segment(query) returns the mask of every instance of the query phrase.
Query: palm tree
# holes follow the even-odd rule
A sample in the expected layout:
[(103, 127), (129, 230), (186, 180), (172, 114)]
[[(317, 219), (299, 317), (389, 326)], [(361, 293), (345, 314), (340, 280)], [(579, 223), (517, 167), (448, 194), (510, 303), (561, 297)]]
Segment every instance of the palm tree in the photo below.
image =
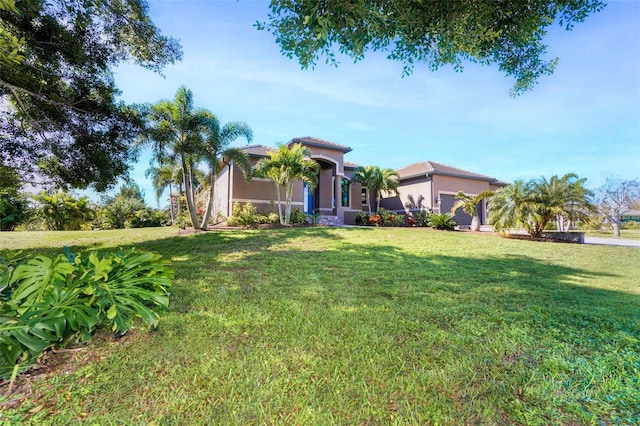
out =
[(376, 200), (375, 211), (377, 211), (381, 200), (382, 190), (388, 193), (392, 192), (399, 196), (398, 185), (399, 187), (399, 174), (394, 170), (389, 168), (381, 169), (377, 166), (356, 167), (352, 181), (353, 182), (359, 182), (368, 189), (367, 194), (368, 200), (369, 212), (371, 215), (371, 193), (376, 193)]
[(239, 149), (228, 146), (239, 137), (244, 137), (248, 143), (252, 141), (253, 136), (251, 128), (245, 123), (241, 122), (232, 122), (225, 124), (221, 129), (218, 121), (215, 117), (210, 123), (205, 134), (205, 139), (202, 148), (202, 153), (209, 166), (209, 184), (208, 199), (205, 203), (206, 206), (203, 218), (202, 229), (206, 231), (208, 222), (214, 207), (214, 193), (217, 176), (221, 169), (224, 165), (223, 160), (235, 162), (240, 168), (246, 177), (250, 175), (251, 168), (248, 156), (245, 152)]
[(467, 214), (472, 217), (472, 220), (470, 230), (474, 232), (480, 230), (480, 221), (477, 212), (477, 205), (486, 198), (491, 197), (495, 192), (490, 190), (485, 190), (474, 196), (466, 195), (463, 190), (458, 192), (455, 197), (456, 201), (451, 209), (450, 213), (454, 216), (456, 211), (460, 208)]
[[(169, 187), (170, 198), (172, 192), (172, 186), (175, 181), (176, 175), (174, 166), (167, 164), (159, 167), (153, 166), (149, 167), (145, 172), (145, 177), (152, 177), (152, 185), (155, 189), (155, 193), (158, 205), (161, 197), (165, 190)], [(169, 210), (172, 224), (175, 225), (175, 221), (174, 206), (172, 200), (170, 199)]]
[(538, 204), (538, 212), (543, 230), (547, 223), (555, 219), (558, 231), (563, 232), (567, 232), (570, 228), (572, 222), (587, 217), (588, 213), (593, 212), (595, 208), (589, 199), (593, 196), (593, 192), (584, 187), (587, 178), (579, 178), (575, 173), (568, 173), (561, 177), (553, 176), (548, 180), (543, 177), (537, 180), (533, 184), (534, 198)]
[(193, 105), (193, 93), (183, 85), (178, 90), (173, 101), (161, 101), (151, 106), (149, 117), (151, 123), (148, 131), (149, 139), (156, 142), (156, 146), (169, 146), (179, 160), (182, 170), (182, 176), (188, 211), (193, 226), (196, 230), (201, 227), (195, 204), (195, 176), (199, 155), (202, 151), (204, 136), (215, 119), (212, 113), (203, 109), (195, 109)]
[(571, 222), (584, 217), (594, 209), (590, 199), (593, 193), (584, 187), (585, 179), (581, 179), (571, 172), (561, 177), (553, 176), (548, 180), (544, 177), (536, 180), (532, 180), (526, 183), (520, 180), (511, 185), (497, 190), (490, 203), (490, 219), (498, 231), (519, 226), (523, 226), (529, 234), (536, 237), (541, 235), (548, 223), (554, 219), (557, 221), (559, 229), (564, 232), (568, 230)]
[[(261, 159), (256, 168), (255, 175), (272, 179), (276, 186), (276, 190), (278, 201), (278, 211), (281, 224), (286, 225), (290, 224), (291, 207), (294, 185), (296, 181), (301, 180), (307, 184), (311, 190), (317, 185), (318, 180), (319, 164), (309, 158), (311, 154), (310, 151), (301, 144), (296, 143), (290, 146), (282, 145), (275, 151), (268, 151), (269, 158)], [(285, 214), (282, 213), (281, 196), (281, 186), (285, 187)]]
[(534, 217), (534, 212), (531, 206), (531, 202), (530, 198), (531, 192), (531, 183), (521, 180), (517, 180), (512, 184), (496, 190), (491, 200), (489, 207), (489, 221), (493, 224), (495, 229), (499, 232), (513, 228), (520, 227), (525, 227), (530, 234), (531, 232), (530, 225)]

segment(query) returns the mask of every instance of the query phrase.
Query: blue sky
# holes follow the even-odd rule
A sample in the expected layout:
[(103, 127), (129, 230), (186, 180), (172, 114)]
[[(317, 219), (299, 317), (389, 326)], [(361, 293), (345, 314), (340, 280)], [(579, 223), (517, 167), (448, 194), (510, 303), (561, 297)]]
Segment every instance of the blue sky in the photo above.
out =
[[(149, 0), (150, 15), (161, 31), (182, 41), (184, 60), (164, 70), (165, 78), (130, 64), (116, 69), (116, 81), (126, 102), (153, 102), (172, 98), (181, 84), (193, 90), (195, 104), (216, 113), (222, 122), (245, 121), (254, 130), (254, 143), (275, 146), (298, 136), (312, 136), (353, 147), (346, 159), (357, 164), (399, 168), (417, 161), (431, 160), (509, 181), (575, 173), (588, 179), (588, 185), (596, 189), (608, 174), (631, 180), (640, 176), (640, 1), (614, 1), (568, 33), (558, 26), (551, 27), (547, 39), (549, 58), (561, 58), (554, 75), (543, 77), (533, 91), (515, 98), (508, 95), (513, 82), (496, 68), (468, 63), (460, 74), (447, 67), (433, 72), (420, 63), (410, 77), (401, 78), (402, 64), (386, 60), (383, 53), (369, 53), (364, 60), (354, 64), (347, 56), (336, 69), (320, 63), (315, 69), (302, 70), (297, 61), (284, 58), (270, 33), (255, 30), (253, 23), (266, 17), (269, 1), (229, 0)], [(153, 189), (144, 175), (150, 157), (145, 152), (131, 174), (145, 191), (148, 204), (156, 205)], [(235, 145), (247, 144), (241, 139)]]

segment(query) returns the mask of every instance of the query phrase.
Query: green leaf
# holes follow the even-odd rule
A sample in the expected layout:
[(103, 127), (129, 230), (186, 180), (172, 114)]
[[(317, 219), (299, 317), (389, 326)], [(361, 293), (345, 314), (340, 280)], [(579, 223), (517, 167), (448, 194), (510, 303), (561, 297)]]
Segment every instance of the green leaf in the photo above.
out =
[(115, 305), (111, 305), (111, 306), (108, 310), (106, 315), (107, 319), (111, 320), (115, 318), (118, 312), (116, 305), (114, 304)]

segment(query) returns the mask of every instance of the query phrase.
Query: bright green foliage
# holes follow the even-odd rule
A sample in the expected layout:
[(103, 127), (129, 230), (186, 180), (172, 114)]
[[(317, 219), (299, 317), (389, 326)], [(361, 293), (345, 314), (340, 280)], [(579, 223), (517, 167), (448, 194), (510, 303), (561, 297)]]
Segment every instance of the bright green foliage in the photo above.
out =
[(499, 232), (513, 228), (522, 227), (531, 235), (536, 237), (541, 235), (550, 221), (555, 220), (559, 231), (568, 231), (572, 222), (586, 218), (588, 214), (594, 210), (591, 200), (592, 192), (584, 187), (586, 180), (578, 178), (575, 174), (569, 173), (560, 178), (554, 175), (548, 181), (545, 177), (527, 182), (519, 180), (508, 186), (496, 191), (489, 204), (489, 220)]
[(213, 216), (214, 202), (214, 193), (216, 181), (218, 174), (226, 164), (233, 162), (238, 165), (240, 169), (246, 177), (250, 177), (251, 167), (248, 156), (245, 152), (237, 148), (230, 147), (231, 143), (240, 137), (244, 137), (248, 143), (252, 141), (253, 135), (251, 128), (245, 123), (241, 122), (230, 122), (221, 127), (218, 119), (214, 117), (207, 128), (201, 149), (203, 156), (209, 167), (208, 198), (203, 216), (201, 228), (206, 231), (209, 220)]
[(19, 192), (22, 186), (19, 175), (13, 169), (0, 165), (0, 231), (10, 231), (14, 230), (16, 226), (28, 220), (31, 214), (26, 194)]
[(359, 167), (355, 170), (352, 182), (358, 182), (367, 188), (367, 192), (369, 211), (371, 215), (371, 195), (376, 194), (376, 203), (374, 209), (377, 213), (383, 191), (399, 195), (398, 189), (399, 181), (398, 182), (399, 176), (395, 170), (388, 168), (381, 169), (377, 166), (368, 166), (364, 167)]
[(605, 2), (598, 0), (481, 1), (472, 0), (430, 1), (386, 0), (329, 2), (310, 0), (273, 0), (270, 5), (271, 11), (266, 22), (258, 22), (256, 26), (273, 34), (283, 54), (290, 58), (296, 57), (304, 69), (314, 65), (324, 55), (328, 64), (337, 65), (334, 46), (354, 60), (361, 60), (369, 50), (389, 52), (387, 58), (404, 64), (404, 75), (410, 74), (416, 63), (423, 62), (433, 70), (449, 64), (461, 71), (464, 61), (498, 66), (500, 71), (515, 78), (513, 93), (518, 94), (532, 88), (540, 76), (552, 73), (557, 61), (545, 59), (546, 47), (543, 42), (548, 27), (557, 21), (569, 31), (575, 22), (581, 22), (590, 14), (602, 9)]
[(460, 191), (455, 195), (456, 200), (451, 210), (451, 214), (455, 214), (455, 211), (461, 208), (464, 212), (470, 216), (477, 216), (477, 206), (483, 199), (493, 196), (494, 191), (486, 190), (488, 191), (483, 191), (475, 196), (471, 196), (464, 193), (464, 191)]
[[(277, 150), (267, 151), (268, 156), (270, 157), (260, 160), (254, 172), (256, 176), (268, 178), (274, 181), (276, 187), (278, 206), (278, 211), (281, 224), (286, 225), (290, 224), (291, 210), (291, 205), (295, 183), (301, 181), (305, 182), (311, 190), (317, 185), (318, 180), (319, 164), (309, 158), (311, 154), (309, 150), (300, 143), (295, 143), (290, 146), (282, 145)], [(281, 188), (284, 185), (285, 193), (285, 210), (284, 215), (282, 211)]]
[(454, 217), (450, 213), (446, 213), (438, 214), (434, 213), (429, 216), (428, 226), (435, 228), (435, 229), (453, 231), (457, 223)]
[[(252, 141), (252, 131), (246, 123), (232, 122), (221, 127), (217, 117), (208, 110), (195, 108), (192, 91), (182, 85), (178, 90), (173, 101), (163, 100), (151, 106), (147, 114), (148, 127), (144, 142), (152, 142), (156, 158), (162, 167), (167, 158), (178, 158), (182, 172), (181, 176), (192, 226), (196, 229), (207, 229), (207, 223), (213, 212), (215, 180), (223, 162), (235, 161), (246, 175), (250, 169), (248, 158), (244, 152), (228, 146), (240, 136)], [(195, 198), (197, 166), (201, 160), (209, 165), (209, 191), (202, 223), (198, 214)]]
[(232, 226), (238, 226), (238, 225), (250, 227), (256, 226), (259, 222), (258, 214), (256, 209), (250, 201), (242, 205), (238, 202), (235, 202), (233, 206), (232, 213), (232, 217), (228, 219), (227, 225)]
[(420, 210), (414, 213), (414, 219), (416, 222), (416, 226), (421, 227), (426, 227), (428, 226), (428, 222), (431, 214), (429, 211), (424, 210)]
[(60, 191), (53, 194), (47, 194), (44, 190), (38, 195), (34, 195), (33, 198), (39, 204), (38, 211), (39, 216), (45, 221), (45, 227), (49, 230), (78, 230), (95, 216), (95, 212), (87, 197), (83, 196), (77, 199), (64, 191)]
[(42, 351), (56, 345), (61, 345), (73, 338), (87, 341), (97, 326), (106, 326), (120, 333), (125, 333), (131, 326), (131, 320), (138, 316), (147, 326), (156, 327), (159, 317), (149, 306), (169, 306), (168, 292), (173, 274), (168, 261), (156, 254), (132, 250), (101, 257), (96, 252), (75, 256), (68, 253), (52, 258), (40, 255), (20, 264), (6, 268), (0, 278), (0, 378), (7, 378), (32, 365)]
[(132, 223), (134, 222), (137, 216), (138, 212), (143, 212), (146, 208), (143, 195), (138, 185), (133, 183), (120, 187), (120, 192), (114, 197), (108, 197), (104, 199), (104, 205), (99, 214), (100, 221), (99, 228), (118, 229), (122, 229), (126, 227), (133, 227)]
[(118, 177), (128, 172), (128, 162), (134, 158), (131, 142), (143, 127), (138, 111), (117, 100), (119, 93), (115, 83), (112, 67), (131, 60), (144, 67), (157, 71), (181, 58), (180, 46), (176, 40), (162, 35), (150, 19), (146, 0), (97, 1), (93, 0), (52, 0), (44, 1), (22, 0), (3, 0), (0, 9), (0, 96), (9, 103), (0, 110), (0, 164), (10, 165), (22, 174), (46, 176), (62, 186), (84, 187), (93, 186), (99, 191), (105, 190), (115, 183)]

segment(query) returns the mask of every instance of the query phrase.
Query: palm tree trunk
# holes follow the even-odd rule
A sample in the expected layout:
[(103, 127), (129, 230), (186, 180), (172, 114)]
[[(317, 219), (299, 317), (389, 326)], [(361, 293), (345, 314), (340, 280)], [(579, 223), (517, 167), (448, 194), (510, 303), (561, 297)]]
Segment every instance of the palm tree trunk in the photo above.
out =
[(291, 209), (291, 202), (293, 190), (293, 182), (288, 182), (285, 187), (286, 208), (285, 213), (285, 225), (289, 225), (290, 223)]
[(196, 209), (193, 197), (192, 183), (191, 179), (192, 175), (191, 171), (188, 166), (184, 154), (181, 155), (182, 162), (183, 172), (185, 191), (187, 201), (187, 205), (191, 220), (194, 229), (200, 229), (199, 218)]
[(173, 200), (172, 185), (173, 184), (169, 183), (169, 189), (170, 201), (170, 205), (169, 207), (171, 220), (172, 226), (175, 226), (175, 215), (174, 211)]
[(211, 171), (210, 181), (209, 196), (208, 203), (207, 201), (203, 219), (202, 230), (207, 230), (208, 226), (208, 222), (211, 216), (212, 212), (214, 208), (214, 198), (215, 186), (217, 179), (217, 175), (215, 172), (215, 166)]
[(280, 187), (279, 183), (275, 182), (278, 202), (278, 212), (280, 220), (281, 226), (285, 224), (284, 218), (285, 219), (282, 212), (281, 198), (281, 194)]

